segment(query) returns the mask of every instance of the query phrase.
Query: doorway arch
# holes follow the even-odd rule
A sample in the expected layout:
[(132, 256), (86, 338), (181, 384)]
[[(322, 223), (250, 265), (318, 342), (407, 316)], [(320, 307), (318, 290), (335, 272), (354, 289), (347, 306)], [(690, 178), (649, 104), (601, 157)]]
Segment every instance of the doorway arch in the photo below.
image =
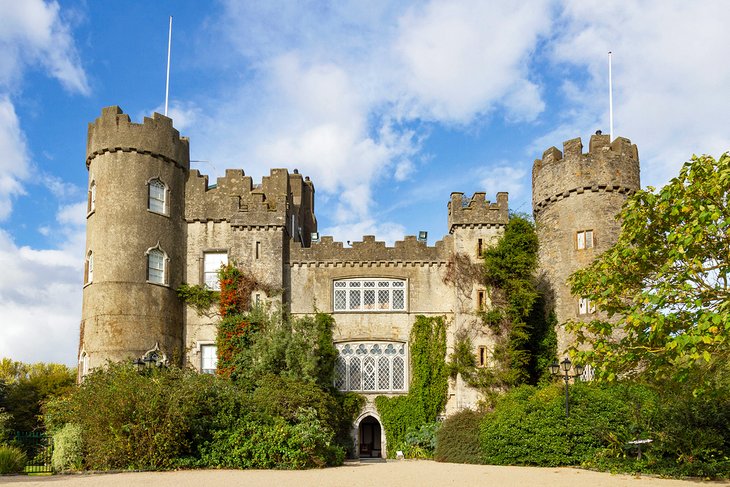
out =
[(370, 411), (361, 415), (356, 424), (356, 450), (358, 458), (386, 458), (386, 446), (384, 430), (378, 416)]

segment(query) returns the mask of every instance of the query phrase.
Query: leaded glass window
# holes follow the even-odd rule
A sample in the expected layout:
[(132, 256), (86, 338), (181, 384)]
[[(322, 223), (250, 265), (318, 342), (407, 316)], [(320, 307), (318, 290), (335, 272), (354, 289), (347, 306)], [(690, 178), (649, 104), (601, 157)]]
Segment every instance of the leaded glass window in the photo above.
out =
[(147, 281), (158, 284), (165, 284), (165, 266), (166, 260), (164, 252), (158, 248), (148, 250), (147, 261), (148, 265), (147, 272)]
[(333, 307), (334, 311), (361, 312), (379, 312), (406, 311), (407, 293), (406, 281), (398, 279), (378, 279), (357, 278), (334, 281)]
[(350, 342), (336, 344), (339, 356), (335, 366), (335, 387), (344, 391), (379, 392), (407, 392), (406, 344), (399, 342), (385, 342), (367, 341), (365, 342)]

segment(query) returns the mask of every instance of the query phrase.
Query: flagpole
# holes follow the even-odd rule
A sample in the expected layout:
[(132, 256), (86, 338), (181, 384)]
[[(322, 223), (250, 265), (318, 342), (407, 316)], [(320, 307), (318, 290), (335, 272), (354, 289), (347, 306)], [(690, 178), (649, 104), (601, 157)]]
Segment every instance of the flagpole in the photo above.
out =
[(168, 114), (169, 87), (170, 71), (170, 65), (171, 45), (172, 23), (172, 16), (170, 16), (169, 19), (168, 49), (167, 54), (167, 64), (166, 83), (165, 102), (165, 106), (164, 115), (167, 116)]
[(613, 108), (612, 85), (612, 53), (610, 50), (608, 53), (608, 62), (609, 84), (609, 111), (610, 139), (612, 142), (614, 138), (613, 117)]

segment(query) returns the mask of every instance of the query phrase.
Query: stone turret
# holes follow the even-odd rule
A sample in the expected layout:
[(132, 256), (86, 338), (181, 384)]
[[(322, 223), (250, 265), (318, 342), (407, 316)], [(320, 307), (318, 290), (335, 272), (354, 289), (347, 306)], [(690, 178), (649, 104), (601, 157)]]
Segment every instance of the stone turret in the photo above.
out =
[(171, 119), (156, 113), (141, 124), (132, 123), (119, 107), (114, 106), (102, 109), (102, 115), (89, 125), (86, 164), (89, 174), (89, 196), (87, 222), (86, 263), (79, 356), (82, 375), (87, 369), (103, 365), (107, 360), (121, 361), (139, 357), (156, 346), (168, 358), (181, 359), (183, 329), (182, 306), (174, 291), (183, 281), (186, 229), (184, 222), (185, 202), (185, 182), (189, 167), (189, 143), (173, 127)]
[(588, 152), (584, 154), (580, 137), (564, 142), (562, 152), (553, 146), (545, 151), (542, 158), (534, 161), (532, 176), (533, 211), (540, 245), (540, 264), (547, 296), (554, 304), (558, 321), (558, 352), (562, 353), (573, 341), (564, 331), (563, 322), (572, 319), (592, 319), (596, 317), (590, 304), (571, 294), (565, 281), (573, 272), (590, 264), (597, 256), (615, 243), (620, 232), (620, 222), (615, 218), (628, 196), (640, 188), (639, 161), (637, 148), (629, 139), (618, 137), (612, 143), (609, 136), (597, 134), (591, 137)]

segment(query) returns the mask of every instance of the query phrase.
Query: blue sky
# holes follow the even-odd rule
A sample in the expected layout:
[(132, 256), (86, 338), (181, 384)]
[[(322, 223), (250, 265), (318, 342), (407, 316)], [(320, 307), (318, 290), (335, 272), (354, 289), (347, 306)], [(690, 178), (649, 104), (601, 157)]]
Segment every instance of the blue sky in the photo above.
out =
[(427, 229), (431, 244), (446, 233), (446, 203), (451, 192), (485, 191), (492, 201), (498, 191), (509, 191), (511, 209), (529, 212), (531, 163), (547, 148), (574, 137), (586, 138), (598, 129), (608, 132), (607, 51), (613, 50), (615, 134), (628, 137), (639, 146), (643, 185), (662, 186), (694, 152), (717, 155), (730, 149), (730, 64), (726, 53), (730, 42), (730, 4), (723, 1), (471, 1), (265, 2), (227, 1), (94, 1), (0, 0), (0, 205), (0, 355), (26, 361), (75, 362), (80, 317), (87, 173), (84, 165), (87, 123), (98, 117), (103, 106), (120, 105), (135, 121), (163, 109), (168, 16), (174, 16), (171, 79), (170, 114), (181, 133), (191, 138), (191, 159), (205, 161), (192, 164), (213, 179), (227, 168), (242, 168), (257, 181), (273, 167), (297, 168), (315, 182), (320, 232), (346, 242), (370, 233), (389, 242)]

